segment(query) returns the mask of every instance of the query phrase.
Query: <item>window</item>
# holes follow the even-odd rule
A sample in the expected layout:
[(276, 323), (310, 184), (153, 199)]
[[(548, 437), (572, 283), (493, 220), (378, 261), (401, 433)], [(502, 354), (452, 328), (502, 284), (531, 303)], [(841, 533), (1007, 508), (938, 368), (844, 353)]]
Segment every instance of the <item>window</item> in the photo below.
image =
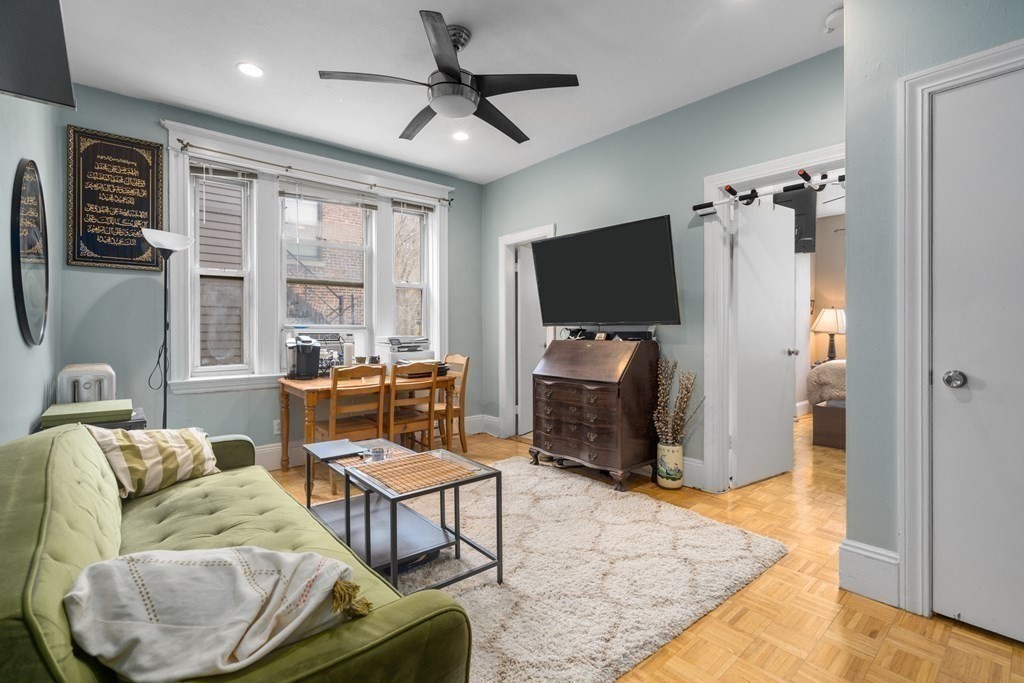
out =
[(196, 347), (193, 357), (196, 372), (243, 370), (249, 366), (249, 342), (250, 317), (247, 305), (250, 271), (247, 249), (252, 217), (251, 200), (251, 178), (248, 174), (221, 169), (192, 168), (192, 202), (198, 247), (194, 251), (196, 266), (193, 270), (198, 328), (194, 340)]
[(425, 209), (395, 202), (393, 210), (394, 232), (394, 263), (393, 267), (395, 294), (395, 334), (422, 336), (426, 327), (424, 323), (425, 278), (425, 247), (427, 239), (428, 214)]
[(285, 259), (286, 311), (285, 321), (286, 325), (337, 326), (364, 327), (367, 323), (367, 237), (373, 230), (376, 214), (375, 206), (355, 199), (315, 197), (297, 193), (281, 193), (283, 247)]
[(398, 334), (429, 336), (437, 354), (444, 355), (446, 336), (444, 285), (438, 275), (445, 272), (447, 197), (450, 187), (166, 121), (171, 147), (168, 162), (169, 229), (195, 237), (187, 255), (170, 260), (170, 390), (175, 393), (221, 392), (254, 388), (275, 388), (285, 362), (283, 339), (297, 325), (313, 331), (352, 333), (358, 355), (373, 355), (378, 337)]

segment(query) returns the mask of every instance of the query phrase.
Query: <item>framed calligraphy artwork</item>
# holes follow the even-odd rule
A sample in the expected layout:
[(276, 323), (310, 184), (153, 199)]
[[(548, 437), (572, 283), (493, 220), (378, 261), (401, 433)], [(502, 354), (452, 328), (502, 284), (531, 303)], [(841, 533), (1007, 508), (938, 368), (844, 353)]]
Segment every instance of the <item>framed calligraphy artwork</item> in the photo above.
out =
[(141, 228), (162, 229), (163, 213), (163, 144), (68, 126), (68, 231), (67, 264), (77, 265), (160, 271), (163, 264), (158, 254), (141, 235)]

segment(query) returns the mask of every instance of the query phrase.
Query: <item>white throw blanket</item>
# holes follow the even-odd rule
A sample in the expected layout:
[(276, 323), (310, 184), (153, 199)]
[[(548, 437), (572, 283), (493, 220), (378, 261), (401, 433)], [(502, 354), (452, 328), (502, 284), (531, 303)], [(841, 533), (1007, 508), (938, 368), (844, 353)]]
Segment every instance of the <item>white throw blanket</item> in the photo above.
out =
[(358, 586), (350, 581), (353, 569), (344, 563), (313, 553), (278, 553), (252, 546), (203, 550), (141, 552), (90, 565), (83, 570), (64, 602), (74, 638), (82, 649), (130, 680), (163, 682), (230, 672), (246, 667), (277, 648), (315, 634), (354, 615), (365, 615), (370, 607), (365, 598), (357, 598)]

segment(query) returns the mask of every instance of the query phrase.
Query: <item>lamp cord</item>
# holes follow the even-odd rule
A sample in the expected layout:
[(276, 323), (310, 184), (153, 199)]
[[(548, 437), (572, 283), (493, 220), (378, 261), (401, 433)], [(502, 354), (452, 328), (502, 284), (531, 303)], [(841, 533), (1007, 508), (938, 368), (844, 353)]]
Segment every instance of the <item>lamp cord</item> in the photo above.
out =
[[(148, 384), (151, 389), (155, 391), (162, 388), (165, 374), (164, 368), (166, 357), (166, 345), (162, 343), (159, 349), (156, 362), (148, 378)], [(154, 383), (154, 375), (158, 376)]]

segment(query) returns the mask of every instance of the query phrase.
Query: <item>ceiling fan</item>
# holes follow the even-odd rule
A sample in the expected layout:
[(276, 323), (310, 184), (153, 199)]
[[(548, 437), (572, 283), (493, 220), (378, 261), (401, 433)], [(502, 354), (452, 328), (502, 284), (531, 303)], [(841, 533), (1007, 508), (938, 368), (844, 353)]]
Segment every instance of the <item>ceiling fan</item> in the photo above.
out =
[(342, 71), (319, 71), (320, 79), (400, 84), (426, 87), (429, 100), (428, 105), (417, 114), (399, 136), (403, 139), (412, 140), (437, 113), (448, 118), (461, 118), (474, 115), (500, 131), (518, 143), (528, 141), (528, 137), (487, 99), (492, 96), (521, 91), (562, 87), (574, 87), (579, 85), (577, 75), (549, 74), (522, 74), (476, 75), (460, 67), (457, 54), (469, 41), (471, 34), (466, 28), (456, 25), (448, 26), (440, 12), (419, 11), (437, 67), (425, 83), (392, 76)]

